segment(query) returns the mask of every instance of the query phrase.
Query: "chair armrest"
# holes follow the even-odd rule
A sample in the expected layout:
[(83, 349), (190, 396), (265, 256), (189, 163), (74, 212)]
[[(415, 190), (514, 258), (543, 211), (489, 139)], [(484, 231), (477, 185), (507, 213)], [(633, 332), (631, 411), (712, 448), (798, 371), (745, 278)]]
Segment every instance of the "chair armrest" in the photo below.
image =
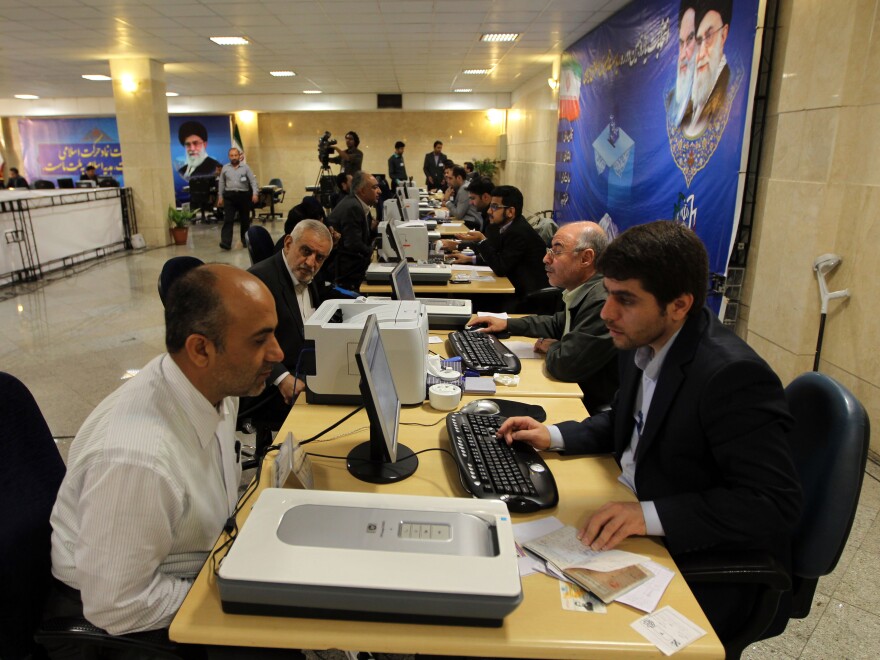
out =
[(791, 589), (791, 579), (788, 573), (771, 555), (761, 552), (737, 552), (701, 551), (676, 556), (676, 563), (682, 575), (688, 582), (757, 584), (766, 586), (772, 590), (782, 592)]
[(86, 648), (104, 648), (138, 650), (149, 652), (150, 656), (159, 659), (175, 660), (180, 658), (178, 645), (170, 640), (165, 629), (140, 632), (123, 635), (112, 635), (81, 617), (60, 617), (44, 621), (33, 637), (41, 645), (58, 645), (63, 644)]

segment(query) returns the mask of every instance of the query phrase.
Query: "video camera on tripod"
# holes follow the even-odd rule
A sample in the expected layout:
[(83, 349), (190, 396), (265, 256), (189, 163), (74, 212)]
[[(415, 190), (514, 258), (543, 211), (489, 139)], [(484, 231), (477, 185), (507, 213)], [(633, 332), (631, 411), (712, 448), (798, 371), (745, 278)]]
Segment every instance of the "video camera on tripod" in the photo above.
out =
[(325, 131), (318, 141), (318, 154), (319, 160), (323, 169), (329, 168), (329, 160), (334, 150), (333, 148), (337, 143), (337, 139), (332, 139), (330, 131)]

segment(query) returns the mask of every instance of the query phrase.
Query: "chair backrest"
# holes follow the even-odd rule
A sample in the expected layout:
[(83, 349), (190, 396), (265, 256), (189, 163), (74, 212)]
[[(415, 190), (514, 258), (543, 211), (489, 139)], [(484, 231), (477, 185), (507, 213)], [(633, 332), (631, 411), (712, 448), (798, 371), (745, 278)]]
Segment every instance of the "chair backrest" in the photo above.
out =
[(71, 178), (59, 178), (57, 181), (59, 188), (66, 189), (71, 189), (75, 188), (75, 181)]
[(785, 390), (791, 412), (795, 419), (795, 426), (788, 437), (804, 493), (803, 515), (792, 539), (793, 555), (793, 575), (813, 580), (832, 572), (846, 544), (856, 511), (864, 474), (870, 435), (869, 419), (863, 406), (848, 389), (830, 377), (817, 372), (808, 372), (797, 377)]
[(274, 178), (269, 181), (269, 185), (274, 186), (280, 189), (283, 189), (283, 184), (280, 178)]
[(520, 300), (516, 306), (516, 313), (546, 315), (552, 315), (564, 308), (562, 297), (563, 290), (559, 288), (551, 286), (536, 290), (529, 293)]
[(55, 189), (55, 183), (51, 181), (45, 180), (37, 180), (33, 182), (32, 187), (34, 189)]
[(268, 230), (259, 225), (253, 225), (246, 231), (246, 242), (248, 251), (252, 265), (272, 256), (274, 252), (274, 244)]
[(203, 265), (203, 261), (195, 257), (189, 256), (176, 256), (166, 261), (160, 273), (158, 280), (157, 287), (160, 299), (165, 306), (167, 293), (175, 280), (193, 268)]
[(0, 612), (0, 658), (26, 657), (33, 645), (33, 635), (41, 616), (51, 574), (50, 540), (51, 532), (49, 517), (65, 471), (65, 467), (50, 431), (33, 396), (19, 380), (9, 374), (0, 372), (0, 445), (4, 453), (0, 466), (0, 501), (4, 502), (3, 530), (0, 534), (0, 577), (5, 605)]

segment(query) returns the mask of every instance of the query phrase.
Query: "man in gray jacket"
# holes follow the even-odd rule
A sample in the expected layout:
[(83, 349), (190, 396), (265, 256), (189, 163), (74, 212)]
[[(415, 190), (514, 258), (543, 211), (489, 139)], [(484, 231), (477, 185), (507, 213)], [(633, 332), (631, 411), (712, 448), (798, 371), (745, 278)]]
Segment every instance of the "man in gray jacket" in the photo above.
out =
[(495, 317), (475, 317), (469, 323), (487, 323), (481, 332), (508, 332), (512, 334), (540, 338), (535, 344), (535, 352), (546, 354), (546, 369), (551, 376), (566, 382), (578, 382), (584, 394), (584, 405), (592, 414), (604, 408), (611, 402), (618, 385), (617, 352), (600, 314), (606, 299), (606, 292), (602, 282), (602, 275), (596, 271), (596, 261), (607, 244), (605, 233), (595, 222), (577, 222), (564, 225), (554, 235), (544, 261), (550, 284), (564, 289), (563, 298), (565, 309), (553, 315), (534, 315), (521, 318), (502, 319)]

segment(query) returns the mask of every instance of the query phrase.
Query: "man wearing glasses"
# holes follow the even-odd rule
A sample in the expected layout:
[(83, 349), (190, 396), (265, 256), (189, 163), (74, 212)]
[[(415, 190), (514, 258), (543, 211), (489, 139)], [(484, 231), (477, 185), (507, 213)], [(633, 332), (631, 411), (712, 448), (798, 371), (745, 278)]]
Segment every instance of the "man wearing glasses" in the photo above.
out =
[(358, 171), (353, 177), (351, 185), (353, 193), (344, 198), (332, 211), (327, 220), (327, 225), (340, 233), (340, 238), (337, 245), (336, 270), (335, 281), (338, 286), (357, 292), (364, 277), (372, 255), (372, 240), (376, 233), (377, 223), (369, 210), (377, 204), (381, 192), (375, 176), (363, 171)]
[(512, 334), (539, 338), (534, 345), (535, 352), (546, 354), (546, 369), (551, 376), (565, 382), (578, 382), (584, 394), (583, 402), (589, 413), (595, 414), (610, 404), (618, 385), (617, 351), (600, 314), (607, 297), (601, 274), (596, 270), (596, 262), (607, 244), (606, 235), (598, 224), (591, 222), (577, 222), (564, 225), (554, 235), (543, 262), (551, 285), (562, 288), (565, 309), (553, 315), (533, 315), (522, 318), (508, 319), (486, 316), (473, 318), (470, 324), (486, 322), (487, 326), (479, 331), (494, 333), (507, 331)]
[(527, 294), (548, 286), (547, 274), (544, 269), (543, 260), (546, 250), (546, 244), (522, 215), (523, 197), (519, 189), (506, 185), (493, 188), (489, 207), (489, 225), (485, 233), (474, 230), (456, 235), (457, 239), (472, 244), (475, 255), (471, 256), (456, 252), (452, 255), (455, 263), (474, 263), (478, 258), (492, 269), (496, 275), (509, 278), (515, 289), (514, 300), (507, 306), (511, 312)]
[(732, 6), (731, 0), (703, 0), (695, 3), (695, 23), (697, 27), (694, 42), (696, 53), (696, 67), (691, 95), (691, 106), (682, 121), (685, 136), (691, 138), (699, 136), (713, 119), (722, 113), (725, 105), (726, 93), (730, 77), (730, 71), (724, 52), (724, 46), (728, 35)]

